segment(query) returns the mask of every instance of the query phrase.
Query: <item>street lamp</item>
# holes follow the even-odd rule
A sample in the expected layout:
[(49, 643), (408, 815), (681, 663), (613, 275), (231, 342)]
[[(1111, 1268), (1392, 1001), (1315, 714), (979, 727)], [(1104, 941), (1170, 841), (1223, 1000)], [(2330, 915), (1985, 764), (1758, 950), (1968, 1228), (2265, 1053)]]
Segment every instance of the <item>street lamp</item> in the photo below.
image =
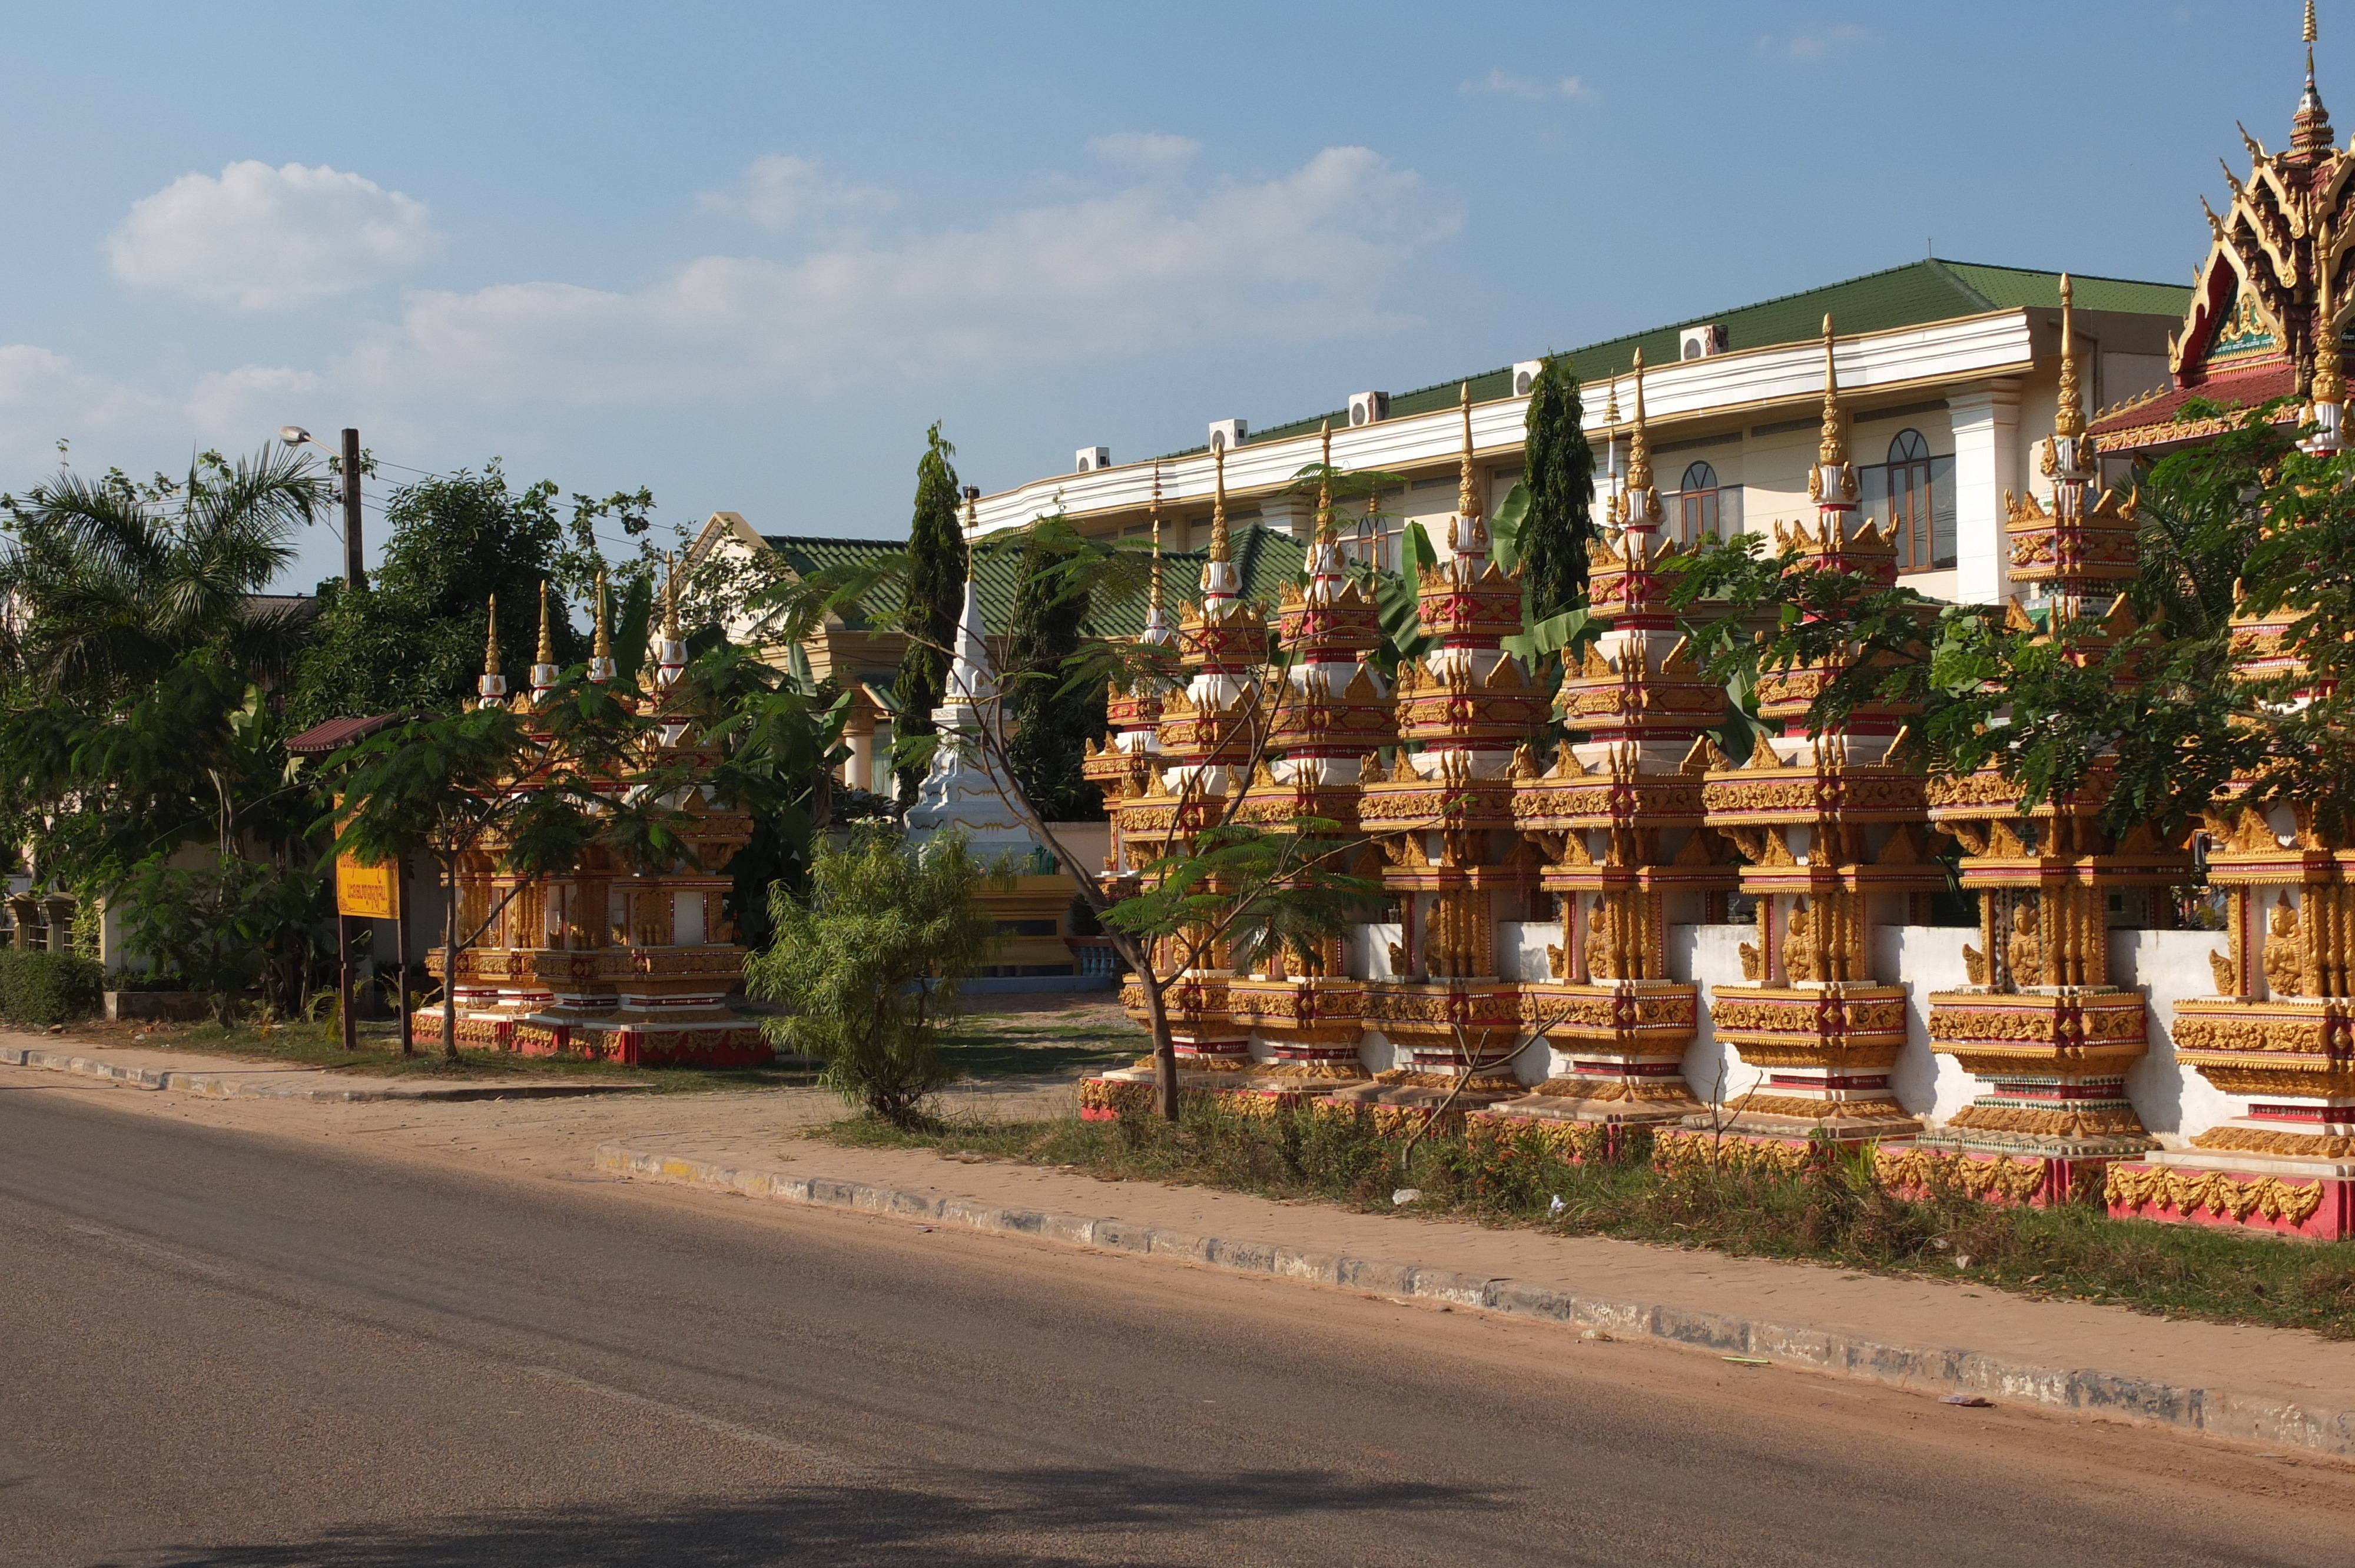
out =
[[(342, 490), (345, 516), (344, 539), (346, 569), (346, 585), (355, 589), (366, 587), (363, 565), (359, 431), (347, 428), (341, 431), (342, 448), (340, 455), (343, 481)], [(282, 426), (279, 437), (290, 447), (312, 445), (334, 454), (334, 450), (300, 426)]]

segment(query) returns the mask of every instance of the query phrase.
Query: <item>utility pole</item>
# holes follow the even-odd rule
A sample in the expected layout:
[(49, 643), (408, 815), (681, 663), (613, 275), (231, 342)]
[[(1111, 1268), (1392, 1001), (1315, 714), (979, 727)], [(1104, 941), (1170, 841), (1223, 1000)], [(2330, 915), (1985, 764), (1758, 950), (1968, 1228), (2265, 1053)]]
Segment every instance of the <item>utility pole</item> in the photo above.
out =
[(346, 587), (356, 589), (365, 586), (362, 543), (361, 456), (359, 431), (347, 427), (341, 431), (342, 447), (341, 461), (343, 479), (344, 532)]

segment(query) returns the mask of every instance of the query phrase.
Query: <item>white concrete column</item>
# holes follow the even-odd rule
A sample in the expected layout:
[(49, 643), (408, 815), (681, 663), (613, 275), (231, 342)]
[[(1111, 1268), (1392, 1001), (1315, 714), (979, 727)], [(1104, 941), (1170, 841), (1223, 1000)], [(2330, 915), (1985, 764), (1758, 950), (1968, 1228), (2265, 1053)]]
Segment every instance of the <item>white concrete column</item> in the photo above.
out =
[(876, 729), (871, 723), (862, 723), (855, 717), (845, 737), (850, 754), (844, 765), (844, 782), (852, 788), (863, 790), (873, 789)]
[(1313, 499), (1280, 495), (1267, 497), (1261, 502), (1259, 522), (1270, 530), (1286, 533), (1298, 539), (1308, 540), (1314, 537), (1316, 524)]
[(2018, 381), (1999, 380), (1948, 397), (1955, 449), (1957, 601), (1967, 603), (1998, 603), (2009, 594), (2009, 547), (2005, 534), (2005, 495), (2020, 491), (2021, 472), (2019, 429), (2020, 393)]

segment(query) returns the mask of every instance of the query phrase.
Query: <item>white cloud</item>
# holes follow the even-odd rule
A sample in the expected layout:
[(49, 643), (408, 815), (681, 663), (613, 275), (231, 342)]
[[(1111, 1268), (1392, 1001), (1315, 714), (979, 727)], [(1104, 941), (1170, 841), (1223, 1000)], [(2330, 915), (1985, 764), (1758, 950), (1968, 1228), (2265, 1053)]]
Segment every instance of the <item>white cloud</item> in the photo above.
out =
[(1759, 48), (1764, 51), (1780, 54), (1796, 60), (1816, 60), (1866, 39), (1870, 35), (1866, 28), (1853, 24), (1835, 24), (1813, 30), (1787, 36), (1770, 36), (1760, 37)]
[(249, 447), (259, 432), (267, 432), (291, 422), (301, 422), (293, 411), (307, 406), (328, 387), (325, 376), (292, 366), (244, 366), (229, 371), (208, 373), (198, 378), (184, 399), (188, 418), (202, 440)]
[(1089, 143), (1089, 149), (1108, 159), (1143, 168), (1164, 169), (1184, 163), (1199, 151), (1201, 143), (1192, 139), (1169, 133), (1125, 132), (1099, 136)]
[(680, 404), (734, 398), (783, 389), (816, 393), (847, 383), (897, 383), (1026, 364), (1084, 362), (1231, 338), (1303, 338), (1395, 327), (1402, 322), (1382, 302), (1406, 255), (1454, 230), (1459, 219), (1430, 203), (1417, 176), (1358, 146), (1325, 150), (1295, 173), (1263, 184), (1220, 186), (1184, 202), (1159, 181), (1097, 198), (1015, 212), (978, 228), (943, 231), (880, 245), (862, 237), (837, 240), (795, 260), (708, 255), (645, 289), (626, 294), (548, 281), (410, 295), (400, 323), (364, 336), (342, 369), (355, 386), (389, 396), (613, 405)]
[(245, 312), (300, 307), (353, 291), (397, 275), (432, 256), (441, 242), (423, 204), (354, 174), (290, 163), (280, 169), (250, 160), (229, 164), (218, 178), (192, 172), (135, 204), (106, 242), (114, 276), (125, 282)]
[(1458, 90), (1464, 96), (1493, 95), (1533, 101), (1558, 99), (1593, 101), (1600, 95), (1576, 76), (1567, 76), (1550, 83), (1512, 75), (1500, 69), (1493, 69), (1485, 79), (1462, 83)]
[(805, 225), (879, 216), (897, 207), (897, 196), (880, 187), (850, 185), (827, 179), (817, 160), (781, 154), (765, 154), (750, 164), (736, 192), (707, 192), (698, 196), (699, 209), (742, 219), (776, 233)]

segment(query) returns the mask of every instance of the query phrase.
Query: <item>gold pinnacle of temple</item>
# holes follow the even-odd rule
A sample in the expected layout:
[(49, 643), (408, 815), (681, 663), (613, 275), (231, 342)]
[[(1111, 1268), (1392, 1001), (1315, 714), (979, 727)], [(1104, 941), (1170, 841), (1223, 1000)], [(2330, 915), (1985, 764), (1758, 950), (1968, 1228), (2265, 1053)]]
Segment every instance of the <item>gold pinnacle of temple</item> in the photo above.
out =
[(1225, 507), (1225, 489), (1223, 472), (1225, 447), (1223, 442), (1214, 442), (1213, 447), (1214, 467), (1214, 508), (1212, 515), (1208, 556), (1209, 562), (1225, 563), (1230, 560), (1230, 536)]
[(1617, 426), (1621, 418), (1616, 395), (1618, 376), (1614, 373), (1610, 376), (1604, 420), (1606, 429)]
[(1835, 357), (1835, 331), (1833, 316), (1828, 313), (1824, 316), (1822, 324), (1825, 372), (1823, 414), (1818, 455), (1818, 464), (1826, 469), (1844, 466), (1848, 461), (1840, 416)]
[(1479, 518), (1484, 513), (1475, 474), (1469, 380), (1461, 384), (1459, 400), (1462, 422), (1462, 448), (1459, 485), (1459, 514), (1466, 518)]
[(1652, 480), (1644, 396), (1644, 358), (1640, 346), (1634, 355), (1633, 374), (1635, 392), (1634, 419), (1629, 437), (1629, 453), (1625, 492), (1631, 495), (1651, 489)]
[(544, 577), (539, 587), (539, 609), (540, 612), (537, 662), (542, 665), (553, 665), (555, 662), (549, 610), (547, 581)]
[(2062, 342), (2060, 382), (2054, 429), (2055, 437), (2072, 441), (2083, 437), (2086, 427), (2080, 391), (2077, 365), (2073, 346), (2073, 291), (2072, 279), (2064, 271), (2059, 283), (2062, 310)]
[(1161, 562), (1162, 535), (1160, 460), (1156, 458), (1153, 463), (1151, 493), (1149, 504), (1152, 556), (1152, 572), (1150, 588), (1150, 609), (1157, 614), (1163, 608), (1163, 589)]
[(596, 577), (592, 659), (601, 662), (610, 660), (612, 652), (608, 616), (608, 598), (605, 574), (601, 569)]
[(664, 641), (680, 641), (677, 605), (677, 563), (676, 556), (666, 556), (666, 568), (665, 583), (665, 609), (663, 627)]
[(501, 673), (501, 664), (497, 619), (496, 598), (495, 593), (488, 596), (488, 623), (484, 675), (496, 676)]
[(969, 584), (974, 579), (975, 568), (974, 535), (977, 526), (977, 497), (969, 493), (966, 497), (964, 534), (966, 562), (966, 579)]
[(1320, 461), (1319, 482), (1316, 508), (1316, 539), (1319, 544), (1331, 545), (1337, 543), (1338, 534), (1333, 513), (1330, 489), (1331, 423), (1328, 418), (1323, 422), (1320, 431)]
[(2339, 332), (2331, 284), (2333, 266), (2326, 260), (2318, 270), (2314, 366), (2310, 397), (2313, 403), (2344, 405), (2346, 390)]

